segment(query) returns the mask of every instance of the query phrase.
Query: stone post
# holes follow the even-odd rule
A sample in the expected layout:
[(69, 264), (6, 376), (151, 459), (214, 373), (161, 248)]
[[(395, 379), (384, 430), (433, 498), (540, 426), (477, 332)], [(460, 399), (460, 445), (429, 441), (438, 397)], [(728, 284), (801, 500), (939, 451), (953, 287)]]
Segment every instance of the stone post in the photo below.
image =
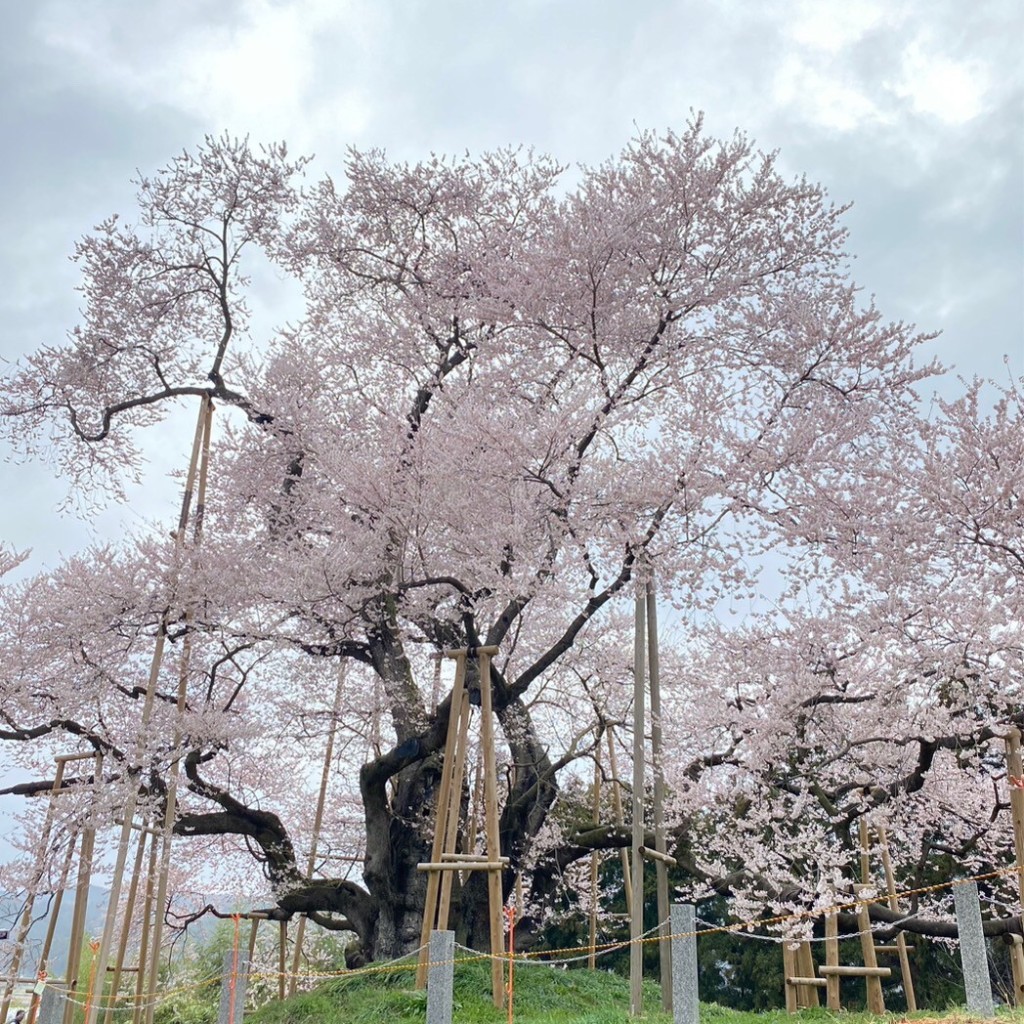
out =
[(433, 930), (430, 935), (429, 948), (429, 962), (427, 980), (427, 1024), (452, 1024), (453, 1001), (454, 953), (454, 932)]
[(988, 960), (983, 932), (978, 887), (972, 880), (954, 884), (953, 890), (961, 956), (966, 992), (967, 1009), (984, 1017), (994, 1017), (994, 1005), (989, 974)]
[(226, 952), (224, 960), (223, 976), (221, 984), (218, 1024), (243, 1024), (244, 1010), (249, 967), (249, 962), (246, 956), (231, 952)]
[(670, 920), (672, 936), (671, 945), (673, 1012), (674, 1024), (698, 1024), (699, 1011), (698, 998), (698, 975), (695, 907), (691, 904), (672, 904)]

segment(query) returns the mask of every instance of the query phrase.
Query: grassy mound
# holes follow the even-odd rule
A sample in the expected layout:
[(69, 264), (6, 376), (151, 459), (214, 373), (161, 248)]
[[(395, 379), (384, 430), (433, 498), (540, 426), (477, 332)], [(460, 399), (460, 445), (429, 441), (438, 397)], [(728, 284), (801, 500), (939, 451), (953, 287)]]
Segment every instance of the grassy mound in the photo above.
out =
[[(426, 993), (415, 989), (413, 967), (328, 980), (315, 990), (246, 1014), (246, 1024), (402, 1024), (426, 1021)], [(603, 971), (564, 970), (543, 965), (516, 965), (513, 1015), (516, 1024), (629, 1024), (629, 981)], [(486, 962), (470, 961), (456, 965), (453, 996), (455, 1024), (506, 1024), (508, 1011), (494, 1008), (490, 994), (490, 967)], [(781, 1010), (762, 1014), (738, 1012), (714, 1005), (701, 1005), (701, 1024), (835, 1024), (837, 1015), (826, 1010), (809, 1010), (792, 1017)], [(660, 1011), (660, 992), (654, 983), (645, 983), (643, 1024), (672, 1024), (672, 1017)], [(981, 1019), (953, 1010), (938, 1017), (932, 1011), (915, 1014), (911, 1019), (922, 1024), (976, 1024)], [(877, 1020), (868, 1014), (841, 1013), (842, 1024), (864, 1024)], [(1001, 1021), (1024, 1022), (1024, 1012), (1001, 1012)], [(909, 1019), (902, 1013), (884, 1018), (892, 1023)]]

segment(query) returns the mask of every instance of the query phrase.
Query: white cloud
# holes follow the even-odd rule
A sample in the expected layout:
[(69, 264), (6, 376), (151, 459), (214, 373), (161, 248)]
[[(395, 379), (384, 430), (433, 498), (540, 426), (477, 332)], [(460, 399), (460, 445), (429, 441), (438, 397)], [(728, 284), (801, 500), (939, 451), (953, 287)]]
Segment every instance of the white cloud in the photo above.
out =
[[(251, 132), (263, 139), (286, 138), (302, 150), (324, 126), (315, 122), (329, 109), (333, 131), (348, 135), (361, 131), (371, 114), (365, 93), (344, 84), (344, 69), (381, 20), (365, 0), (297, 0), (284, 4), (270, 0), (242, 0), (227, 19), (217, 20), (208, 4), (166, 1), (123, 8), (116, 4), (53, 0), (40, 11), (36, 28), (45, 44), (73, 56), (90, 75), (138, 106), (169, 105), (194, 117), (213, 131)], [(338, 70), (329, 95), (318, 94), (316, 76), (324, 57), (324, 43), (339, 40)]]
[(883, 27), (891, 30), (898, 27), (905, 17), (902, 4), (878, 0), (850, 1), (839, 3), (825, 3), (820, 0), (802, 0), (792, 8), (792, 19), (788, 26), (788, 35), (797, 44), (815, 50), (837, 53), (862, 39), (870, 32)]
[(935, 117), (946, 124), (955, 125), (967, 123), (985, 111), (990, 89), (990, 77), (987, 66), (980, 60), (959, 59), (934, 51), (928, 52), (922, 40), (914, 40), (903, 53), (900, 75), (892, 85), (892, 91), (907, 102), (915, 114)]

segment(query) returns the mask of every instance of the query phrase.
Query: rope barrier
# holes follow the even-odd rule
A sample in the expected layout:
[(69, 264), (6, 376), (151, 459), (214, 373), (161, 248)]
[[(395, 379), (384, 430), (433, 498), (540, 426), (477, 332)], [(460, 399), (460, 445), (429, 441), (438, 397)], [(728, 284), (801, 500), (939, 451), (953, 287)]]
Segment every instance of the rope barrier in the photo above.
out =
[[(496, 959), (524, 966), (558, 967), (589, 958), (591, 952), (602, 955), (629, 947), (634, 943), (647, 944), (708, 935), (740, 933), (742, 937), (782, 943), (788, 939), (742, 933), (791, 921), (810, 920), (887, 901), (892, 895), (899, 899), (936, 893), (966, 882), (982, 882), (1017, 874), (1020, 869), (1013, 867), (893, 893), (881, 893), (827, 906), (665, 935), (656, 934), (662, 925), (656, 925), (636, 940), (628, 939), (605, 943), (514, 953), (511, 944), (508, 951), (500, 954), (483, 953), (461, 945), (456, 948), (471, 955), (457, 956), (450, 960), (427, 963), (427, 967), (464, 964)], [(251, 972), (248, 977), (262, 979), (338, 980), (416, 970), (421, 947), (389, 962), (358, 968), (316, 972)], [(168, 989), (151, 1003), (111, 1006), (112, 1012), (133, 1012), (137, 1005), (158, 1007), (171, 1001), (175, 996), (200, 991), (209, 986), (227, 981), (232, 987), (232, 1007), (237, 972), (238, 924), (233, 947), (233, 969), (230, 974), (210, 977), (201, 981)], [(88, 1006), (88, 995), (84, 1002), (62, 991), (61, 998), (78, 1006)], [(908, 915), (895, 922), (885, 924), (880, 927), (895, 927), (917, 915)], [(858, 937), (862, 932), (837, 937), (841, 940)]]

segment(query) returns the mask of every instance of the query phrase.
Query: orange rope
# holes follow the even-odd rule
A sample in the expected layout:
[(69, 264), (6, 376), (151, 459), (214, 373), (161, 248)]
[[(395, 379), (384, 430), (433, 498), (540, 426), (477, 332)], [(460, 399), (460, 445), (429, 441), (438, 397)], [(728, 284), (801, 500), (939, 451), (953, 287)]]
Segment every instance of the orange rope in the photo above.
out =
[(100, 946), (100, 942), (95, 940), (90, 942), (90, 949), (92, 953), (89, 978), (85, 1006), (84, 1011), (85, 1019), (88, 1019), (93, 998), (93, 991), (95, 982), (96, 968), (96, 954)]

